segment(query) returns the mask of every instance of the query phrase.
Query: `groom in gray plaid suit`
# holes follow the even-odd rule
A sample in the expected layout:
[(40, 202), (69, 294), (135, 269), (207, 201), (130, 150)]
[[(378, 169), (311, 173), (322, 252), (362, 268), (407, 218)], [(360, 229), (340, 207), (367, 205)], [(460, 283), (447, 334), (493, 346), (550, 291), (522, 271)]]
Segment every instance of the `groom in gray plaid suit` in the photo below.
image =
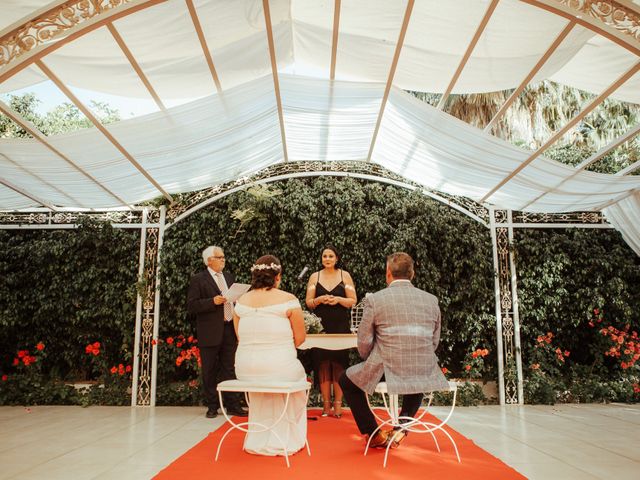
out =
[[(435, 353), (440, 337), (441, 317), (437, 297), (413, 286), (411, 282), (414, 276), (414, 261), (407, 253), (399, 252), (387, 257), (386, 280), (388, 287), (365, 298), (363, 316), (358, 331), (358, 351), (364, 361), (347, 369), (339, 380), (360, 432), (370, 436), (377, 428), (375, 417), (368, 407), (365, 392), (371, 394), (384, 375), (389, 393), (403, 395), (400, 416), (414, 417), (420, 407), (424, 392), (447, 389), (448, 383), (439, 366)], [(378, 431), (370, 443), (371, 447), (385, 447), (392, 437), (396, 447), (404, 437), (404, 431), (391, 436), (388, 432)]]

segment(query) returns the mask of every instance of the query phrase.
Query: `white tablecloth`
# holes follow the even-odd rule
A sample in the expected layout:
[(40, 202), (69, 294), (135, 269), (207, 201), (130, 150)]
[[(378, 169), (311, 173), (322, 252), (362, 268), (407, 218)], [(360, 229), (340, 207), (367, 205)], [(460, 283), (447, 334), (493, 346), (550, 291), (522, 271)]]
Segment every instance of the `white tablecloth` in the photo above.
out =
[(339, 350), (357, 347), (357, 334), (307, 334), (305, 342), (297, 348), (303, 350), (311, 348), (321, 348), (329, 350)]

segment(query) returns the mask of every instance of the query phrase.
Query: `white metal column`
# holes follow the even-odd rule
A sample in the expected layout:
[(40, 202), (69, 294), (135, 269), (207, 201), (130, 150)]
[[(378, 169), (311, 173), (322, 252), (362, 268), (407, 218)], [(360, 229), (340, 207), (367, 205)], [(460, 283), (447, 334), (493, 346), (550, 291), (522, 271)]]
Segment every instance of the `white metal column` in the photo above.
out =
[(158, 237), (158, 244), (155, 277), (155, 303), (154, 310), (153, 339), (157, 341), (152, 343), (152, 357), (151, 380), (151, 391), (150, 406), (154, 407), (156, 403), (157, 370), (158, 356), (158, 345), (157, 340), (159, 332), (160, 302), (160, 257), (162, 248), (164, 231), (165, 231), (166, 209), (164, 205), (160, 207), (160, 213)]
[[(143, 300), (139, 290), (137, 289), (136, 311), (134, 341), (133, 364), (132, 381), (131, 406), (137, 406), (138, 380), (140, 361), (140, 346), (142, 322), (142, 312)], [(142, 222), (143, 226), (140, 230), (141, 234), (140, 245), (139, 259), (138, 282), (143, 278), (146, 246), (146, 234), (147, 230), (143, 227), (147, 224), (148, 210), (146, 207), (143, 212)]]
[(504, 370), (503, 345), (502, 322), (501, 301), (499, 275), (499, 270), (495, 214), (494, 207), (489, 208), (490, 225), (494, 270), (494, 294), (495, 304), (496, 326), (496, 343), (498, 367), (498, 375), (499, 397), (500, 405), (505, 405), (505, 399)]
[[(520, 334), (519, 311), (519, 307), (517, 289), (517, 277), (516, 266), (512, 248), (509, 252), (510, 276), (512, 299), (512, 307), (514, 326), (514, 335), (517, 375), (517, 386), (518, 404), (524, 405), (523, 380), (522, 355)], [(508, 230), (509, 244), (513, 246), (514, 236), (512, 214), (512, 210), (508, 210), (508, 219), (509, 225)]]

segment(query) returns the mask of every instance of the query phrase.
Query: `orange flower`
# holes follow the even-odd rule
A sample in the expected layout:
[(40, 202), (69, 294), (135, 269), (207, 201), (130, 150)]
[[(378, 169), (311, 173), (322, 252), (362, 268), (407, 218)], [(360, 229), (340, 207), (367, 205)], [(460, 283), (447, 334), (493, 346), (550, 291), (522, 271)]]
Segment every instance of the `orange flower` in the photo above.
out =
[(531, 365), (531, 369), (536, 370), (538, 370), (540, 366), (538, 363), (536, 363)]
[(42, 351), (45, 347), (45, 345), (41, 342), (40, 342), (36, 345), (36, 348), (38, 351)]
[(472, 358), (476, 358), (478, 356), (478, 352), (476, 351), (475, 350), (472, 354)]
[(156, 345), (157, 343), (157, 342), (154, 338), (151, 342), (152, 345)]
[(189, 343), (193, 343), (194, 338), (192, 335), (187, 338), (187, 339)]
[(482, 350), (482, 355), (484, 356), (488, 355), (489, 352), (488, 349), (487, 350), (486, 348)]

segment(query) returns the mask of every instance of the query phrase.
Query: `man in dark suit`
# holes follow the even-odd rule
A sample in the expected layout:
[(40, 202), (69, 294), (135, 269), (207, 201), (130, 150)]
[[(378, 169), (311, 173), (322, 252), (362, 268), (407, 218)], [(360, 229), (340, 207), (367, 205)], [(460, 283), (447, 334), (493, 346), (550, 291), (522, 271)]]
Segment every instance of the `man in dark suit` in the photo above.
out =
[[(237, 378), (234, 369), (237, 340), (233, 323), (233, 306), (226, 300), (225, 293), (235, 280), (233, 275), (223, 271), (225, 266), (225, 257), (222, 248), (215, 246), (209, 246), (201, 254), (207, 268), (191, 278), (187, 298), (187, 309), (190, 314), (195, 315), (198, 344), (201, 356), (204, 396), (207, 407), (206, 418), (215, 418), (220, 407), (217, 393), (218, 373), (221, 381)], [(224, 399), (227, 413), (231, 415), (247, 415), (241, 407), (237, 395), (225, 393)]]
[[(376, 420), (367, 403), (365, 393), (372, 394), (384, 375), (389, 393), (403, 395), (400, 417), (414, 417), (420, 406), (424, 392), (448, 389), (448, 383), (439, 366), (435, 352), (440, 339), (441, 316), (437, 297), (413, 286), (411, 282), (414, 276), (413, 259), (406, 253), (398, 252), (387, 257), (386, 281), (389, 287), (365, 297), (363, 317), (358, 329), (358, 350), (364, 361), (347, 369), (340, 378), (340, 383), (360, 432), (370, 436), (377, 430)], [(386, 447), (390, 440), (397, 446), (406, 435), (405, 431), (397, 431), (392, 435), (379, 429), (369, 444), (374, 448)]]

